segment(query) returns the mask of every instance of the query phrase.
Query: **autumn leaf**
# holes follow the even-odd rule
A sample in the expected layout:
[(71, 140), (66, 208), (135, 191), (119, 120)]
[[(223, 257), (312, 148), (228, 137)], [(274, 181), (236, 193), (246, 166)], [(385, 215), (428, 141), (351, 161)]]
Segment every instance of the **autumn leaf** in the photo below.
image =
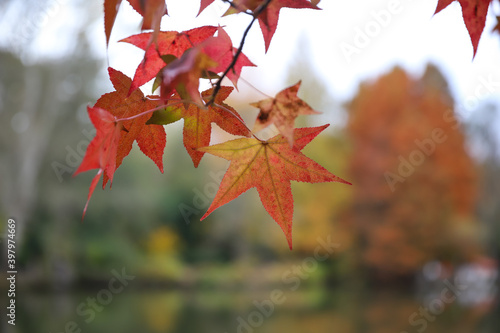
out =
[(230, 7), (224, 15), (230, 15), (230, 14), (242, 12), (247, 11), (255, 11), (259, 6), (264, 4), (266, 0), (233, 0)]
[(82, 220), (85, 215), (90, 199), (103, 171), (105, 171), (108, 176), (112, 180), (116, 167), (116, 156), (119, 143), (121, 136), (122, 123), (116, 121), (116, 117), (106, 110), (99, 107), (87, 107), (88, 114), (91, 121), (96, 129), (96, 135), (92, 140), (87, 148), (85, 155), (80, 165), (73, 176), (89, 170), (98, 168), (99, 170), (91, 183), (86, 204), (83, 211)]
[(496, 32), (495, 31), (499, 33), (500, 33), (500, 16), (496, 16), (496, 24), (492, 30), (492, 32)]
[[(117, 154), (115, 155), (117, 168), (121, 165), (123, 158), (129, 154), (132, 148), (133, 142), (137, 141), (140, 150), (153, 161), (157, 165), (161, 172), (163, 172), (163, 154), (166, 143), (166, 135), (163, 126), (159, 125), (145, 125), (153, 113), (149, 113), (130, 120), (124, 120), (123, 125), (124, 131), (117, 147)], [(105, 94), (96, 102), (95, 107), (99, 107), (107, 110), (118, 119), (122, 119), (140, 114), (158, 107), (161, 102), (157, 99), (146, 98), (140, 90), (136, 90), (128, 97), (128, 93), (132, 80), (121, 72), (112, 68), (108, 68), (110, 79), (116, 91)], [(105, 178), (103, 182), (103, 188), (107, 181), (108, 172), (105, 172)]]
[(201, 0), (200, 3), (200, 8), (198, 13), (197, 16), (199, 16), (206, 8), (207, 7), (216, 0)]
[[(306, 0), (272, 0), (267, 6), (258, 16), (259, 23), (263, 36), (265, 44), (265, 51), (267, 52), (272, 38), (277, 28), (281, 8), (305, 9), (303, 8), (316, 9), (320, 9), (314, 4)], [(232, 5), (226, 13), (225, 15), (236, 13), (246, 10), (250, 10), (252, 11), (257, 10), (257, 8), (265, 2), (262, 0), (233, 0)]]
[[(161, 80), (160, 95), (161, 99), (166, 103), (171, 97), (171, 95), (175, 89), (182, 99), (186, 101), (191, 101), (199, 105), (203, 105), (199, 90), (199, 78), (207, 72), (208, 68), (212, 67), (216, 64), (208, 56), (197, 48), (192, 48), (185, 52), (182, 57), (173, 61), (162, 70), (160, 76)], [(185, 102), (186, 108), (189, 103)]]
[(294, 144), (291, 148), (287, 140), (282, 135), (278, 135), (264, 142), (254, 138), (242, 138), (199, 149), (201, 151), (230, 160), (231, 164), (225, 174), (218, 191), (210, 207), (201, 219), (205, 218), (217, 208), (231, 201), (249, 189), (255, 187), (266, 210), (282, 229), (287, 239), (290, 249), (292, 248), (293, 199), (290, 180), (310, 183), (333, 182), (350, 183), (332, 174), (314, 161), (299, 152), (322, 131), (329, 125), (318, 127), (296, 129), (294, 133)]
[(173, 31), (160, 31), (158, 35), (156, 43), (151, 43), (152, 33), (143, 33), (131, 36), (119, 41), (129, 43), (146, 51), (143, 60), (136, 70), (130, 90), (130, 93), (149, 81), (155, 77), (166, 64), (160, 56), (171, 55), (179, 59), (186, 50), (198, 45), (214, 35), (215, 31), (217, 31), (217, 27), (213, 26), (204, 26), (181, 32)]
[(269, 98), (255, 103), (251, 103), (251, 105), (260, 109), (253, 131), (257, 132), (274, 123), (279, 131), (289, 142), (290, 146), (293, 146), (294, 128), (294, 122), (298, 115), (305, 115), (318, 114), (320, 113), (314, 110), (305, 102), (297, 96), (297, 95), (301, 82), (300, 80), (298, 83), (279, 92), (275, 98)]
[(473, 53), (474, 57), (476, 54), (480, 38), (485, 26), (485, 23), (489, 5), (492, 0), (439, 0), (437, 6), (435, 13), (436, 14), (445, 8), (454, 1), (458, 1), (461, 5), (463, 18), (467, 29), (468, 30), (473, 47)]
[[(161, 19), (163, 15), (167, 14), (167, 8), (164, 0), (127, 0), (131, 5), (143, 18), (142, 30), (154, 29), (153, 34), (157, 35), (160, 28)], [(120, 0), (104, 0), (104, 20), (106, 40), (106, 45), (108, 45), (112, 29), (120, 6), (122, 1)], [(150, 44), (155, 39), (151, 38)]]
[(272, 0), (266, 9), (266, 10), (261, 13), (258, 18), (264, 39), (266, 53), (270, 45), (271, 40), (277, 28), (280, 11), (283, 8), (304, 9), (302, 8), (319, 9), (317, 6), (306, 0)]
[[(209, 56), (213, 60), (218, 64), (214, 67), (208, 69), (215, 73), (220, 73), (225, 71), (226, 69), (232, 62), (237, 49), (233, 47), (232, 42), (228, 34), (219, 26), (217, 37), (209, 39), (203, 48), (203, 52)], [(247, 57), (244, 53), (240, 53), (232, 69), (227, 74), (228, 80), (229, 78), (235, 87), (236, 87), (243, 66), (256, 66)]]
[[(184, 126), (183, 135), (184, 145), (192, 160), (195, 167), (197, 168), (204, 154), (204, 152), (197, 149), (209, 145), (211, 136), (211, 124), (215, 123), (223, 130), (234, 135), (246, 136), (250, 136), (250, 132), (244, 124), (243, 120), (235, 109), (223, 102), (235, 88), (222, 86), (213, 103), (207, 109), (203, 109), (193, 104), (189, 104), (188, 108), (180, 104), (177, 108), (171, 107), (156, 112), (148, 123), (153, 123), (165, 125), (182, 118), (184, 119)], [(202, 98), (206, 103), (212, 98), (213, 88), (202, 92)], [(175, 101), (176, 95), (171, 99)]]
[(119, 8), (121, 4), (121, 0), (105, 0), (104, 3), (104, 20), (105, 28), (106, 42), (106, 46), (108, 46), (111, 33), (117, 14)]
[(166, 5), (164, 0), (128, 0), (132, 7), (143, 17), (142, 30), (147, 30), (152, 29), (159, 32), (161, 20), (163, 16), (168, 14)]

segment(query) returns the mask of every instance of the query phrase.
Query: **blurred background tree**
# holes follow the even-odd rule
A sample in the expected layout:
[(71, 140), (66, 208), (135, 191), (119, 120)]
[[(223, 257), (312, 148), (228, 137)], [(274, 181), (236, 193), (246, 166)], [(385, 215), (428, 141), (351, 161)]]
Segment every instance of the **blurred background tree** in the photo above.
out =
[(357, 245), (361, 262), (376, 278), (385, 279), (412, 277), (425, 262), (435, 258), (446, 261), (459, 261), (478, 254), (479, 249), (474, 246), (476, 239), (471, 240), (469, 248), (454, 241), (453, 235), (465, 228), (469, 231), (477, 231), (478, 225), (474, 217), (474, 212), (477, 194), (477, 173), (474, 163), (466, 151), (464, 136), (453, 111), (454, 105), (445, 79), (435, 66), (429, 65), (420, 79), (413, 79), (399, 67), (373, 82), (362, 84), (358, 94), (349, 105), (349, 119), (347, 130), (353, 145), (349, 171), (354, 185), (349, 218), (357, 234)]

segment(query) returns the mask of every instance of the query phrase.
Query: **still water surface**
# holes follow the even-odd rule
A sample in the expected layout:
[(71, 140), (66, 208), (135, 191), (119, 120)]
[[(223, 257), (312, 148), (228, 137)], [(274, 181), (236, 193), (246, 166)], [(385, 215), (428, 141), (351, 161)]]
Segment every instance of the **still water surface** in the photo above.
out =
[(114, 294), (103, 292), (100, 288), (68, 293), (30, 293), (20, 294), (17, 299), (16, 327), (4, 325), (5, 332), (82, 333), (118, 332), (123, 333), (168, 333), (172, 332), (193, 333), (247, 333), (260, 332), (265, 333), (278, 332), (299, 333), (303, 332), (328, 333), (332, 332), (349, 333), (411, 333), (415, 332), (440, 333), (447, 332), (470, 333), (500, 333), (500, 313), (498, 304), (467, 307), (459, 304), (458, 299), (454, 299), (453, 291), (443, 293), (445, 300), (438, 296), (426, 306), (414, 293), (390, 290), (368, 290), (364, 288), (340, 288), (328, 290), (319, 288), (292, 290), (271, 289), (248, 291), (240, 291), (205, 288), (201, 290), (149, 290), (145, 291), (129, 290)]

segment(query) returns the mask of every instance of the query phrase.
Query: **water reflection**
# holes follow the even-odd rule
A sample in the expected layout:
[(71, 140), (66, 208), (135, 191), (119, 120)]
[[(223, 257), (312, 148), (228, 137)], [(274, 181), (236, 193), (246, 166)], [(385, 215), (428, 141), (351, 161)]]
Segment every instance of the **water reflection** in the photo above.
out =
[[(38, 293), (19, 294), (17, 325), (10, 332), (115, 332), (130, 333), (135, 332), (160, 333), (179, 332), (241, 333), (264, 332), (340, 332), (345, 333), (378, 332), (382, 333), (393, 332), (464, 332), (498, 332), (499, 320), (495, 315), (494, 304), (488, 307), (464, 305), (459, 302), (452, 302), (442, 309), (432, 308), (432, 302), (427, 305), (417, 300), (412, 293), (385, 289), (348, 288), (344, 287), (326, 291), (319, 288), (302, 289), (284, 292), (282, 304), (272, 304), (268, 300), (273, 290), (261, 290), (250, 292), (211, 289), (205, 290), (185, 290), (175, 291), (149, 290), (145, 291), (131, 290), (117, 295), (107, 304), (92, 302), (100, 290), (88, 290), (71, 293), (52, 294)], [(94, 316), (77, 311), (81, 304), (93, 304)], [(453, 291), (445, 295), (451, 299)]]

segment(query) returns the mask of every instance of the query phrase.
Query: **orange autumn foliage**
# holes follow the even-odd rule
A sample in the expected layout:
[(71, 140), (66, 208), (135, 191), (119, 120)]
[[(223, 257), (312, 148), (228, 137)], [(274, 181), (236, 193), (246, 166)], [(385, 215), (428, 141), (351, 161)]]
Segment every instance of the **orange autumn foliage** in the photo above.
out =
[(453, 111), (453, 101), (444, 78), (434, 66), (429, 66), (420, 80), (412, 78), (399, 68), (373, 82), (361, 85), (359, 92), (349, 105), (349, 120), (347, 128), (353, 144), (353, 153), (350, 165), (350, 179), (354, 185), (353, 201), (348, 218), (357, 230), (362, 264), (372, 270), (378, 278), (412, 275), (425, 262), (434, 258), (446, 259), (446, 254), (450, 252), (450, 239), (454, 221), (472, 215), (476, 196), (476, 172), (473, 162), (465, 150), (464, 137)]

